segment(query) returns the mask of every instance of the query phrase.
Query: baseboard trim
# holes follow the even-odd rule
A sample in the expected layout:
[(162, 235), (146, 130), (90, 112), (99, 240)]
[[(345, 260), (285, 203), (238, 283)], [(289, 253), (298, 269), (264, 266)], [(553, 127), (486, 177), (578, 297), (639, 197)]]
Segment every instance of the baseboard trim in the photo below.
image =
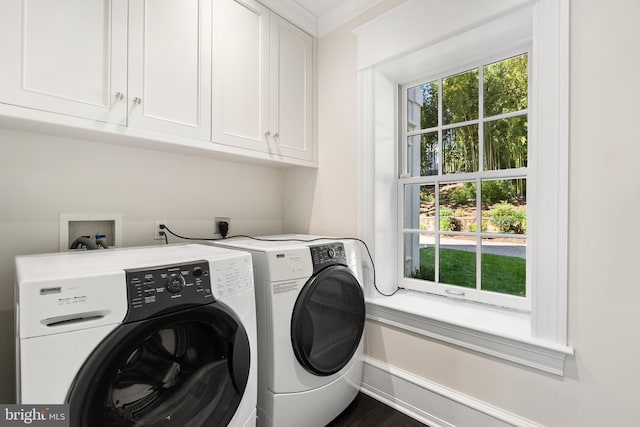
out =
[(363, 357), (364, 366), (363, 379), (361, 391), (375, 399), (431, 427), (542, 427), (534, 422), (420, 377), (408, 372), (368, 356)]

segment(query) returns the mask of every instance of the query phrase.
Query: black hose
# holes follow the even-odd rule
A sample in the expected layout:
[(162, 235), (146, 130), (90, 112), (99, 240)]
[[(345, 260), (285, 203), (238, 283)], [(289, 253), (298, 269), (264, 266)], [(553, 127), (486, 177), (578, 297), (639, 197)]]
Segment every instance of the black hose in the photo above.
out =
[(84, 237), (79, 237), (73, 241), (70, 247), (70, 249), (76, 249), (81, 246), (85, 246), (87, 250), (91, 250), (98, 249), (98, 245), (92, 240), (88, 238)]

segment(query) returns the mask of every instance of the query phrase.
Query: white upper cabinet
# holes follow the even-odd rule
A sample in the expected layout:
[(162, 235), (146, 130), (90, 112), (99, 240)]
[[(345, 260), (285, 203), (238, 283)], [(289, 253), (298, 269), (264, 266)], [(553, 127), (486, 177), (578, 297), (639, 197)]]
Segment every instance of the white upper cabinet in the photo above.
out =
[(270, 149), (280, 155), (299, 159), (312, 160), (313, 156), (312, 110), (313, 106), (312, 97), (313, 80), (312, 69), (313, 58), (312, 53), (312, 37), (281, 17), (272, 13), (271, 17), (270, 62), (270, 83), (271, 91), (270, 126), (272, 141)]
[(210, 140), (211, 103), (211, 0), (129, 0), (129, 87), (128, 91), (129, 109), (128, 126), (204, 140)]
[(213, 67), (212, 138), (214, 142), (265, 152), (268, 151), (266, 134), (269, 130), (269, 9), (252, 0), (214, 0), (213, 19), (214, 40), (213, 45)]
[(0, 0), (0, 120), (8, 120), (15, 125), (72, 135), (74, 131), (86, 139), (93, 134), (99, 139), (188, 152), (258, 159), (271, 163), (316, 166), (313, 141), (313, 38), (254, 0)]
[(213, 107), (212, 138), (214, 142), (268, 153), (273, 158), (293, 158), (313, 162), (312, 105), (313, 74), (312, 69), (312, 37), (253, 0), (214, 0), (213, 21)]
[(0, 102), (22, 106), (110, 123), (126, 124), (127, 0), (3, 0), (0, 9), (0, 55), (2, 62), (0, 69)]

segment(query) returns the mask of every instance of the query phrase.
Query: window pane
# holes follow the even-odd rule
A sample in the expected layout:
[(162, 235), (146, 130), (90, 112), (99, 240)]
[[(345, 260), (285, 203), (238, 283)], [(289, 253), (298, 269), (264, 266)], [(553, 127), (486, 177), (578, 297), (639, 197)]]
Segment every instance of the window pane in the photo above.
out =
[(503, 233), (526, 234), (527, 215), (526, 212), (527, 203), (526, 196), (526, 179), (510, 179), (508, 180), (483, 180), (481, 186), (482, 212), (483, 230), (490, 233)]
[(474, 172), (479, 169), (478, 148), (478, 125), (468, 125), (443, 131), (443, 173), (447, 174), (465, 172)]
[(528, 104), (528, 58), (526, 54), (484, 66), (484, 115), (487, 117), (526, 109)]
[(424, 129), (433, 128), (438, 125), (438, 95), (439, 85), (437, 81), (433, 81), (407, 90), (407, 131), (409, 132)]
[(526, 115), (488, 122), (484, 124), (484, 166), (485, 170), (493, 170), (515, 168), (527, 167), (528, 145), (528, 120)]
[(404, 228), (406, 229), (435, 231), (435, 185), (422, 185), (412, 184), (405, 186), (405, 209)]
[(482, 260), (481, 285), (483, 290), (508, 294), (518, 296), (525, 296), (526, 292), (526, 240), (522, 238), (508, 238), (504, 239), (482, 239)]
[(408, 170), (415, 176), (419, 175), (422, 176), (438, 175), (438, 139), (437, 132), (425, 133), (427, 134), (416, 135), (408, 137), (408, 145), (407, 149), (408, 161)]
[(478, 69), (474, 69), (469, 71), (443, 79), (443, 124), (445, 125), (478, 119), (478, 101), (479, 97), (478, 84)]
[(439, 227), (440, 231), (476, 232), (476, 182), (458, 182), (454, 183), (441, 184), (439, 188), (439, 212), (440, 216), (439, 221)]
[(404, 277), (433, 281), (435, 280), (435, 236), (430, 234), (420, 233), (422, 234), (406, 233), (404, 243)]
[(442, 235), (440, 239), (439, 266), (439, 282), (442, 283), (474, 288), (476, 287), (476, 243), (473, 237), (452, 236)]

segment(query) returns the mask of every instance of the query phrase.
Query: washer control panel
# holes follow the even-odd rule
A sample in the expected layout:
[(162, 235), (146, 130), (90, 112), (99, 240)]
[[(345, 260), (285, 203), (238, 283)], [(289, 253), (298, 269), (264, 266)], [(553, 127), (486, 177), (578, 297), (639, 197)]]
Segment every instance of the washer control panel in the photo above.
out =
[(215, 299), (212, 294), (209, 267), (209, 263), (203, 259), (188, 263), (167, 265), (148, 268), (130, 269), (125, 270), (127, 286), (128, 306), (128, 311), (124, 321), (125, 323), (144, 319), (171, 312), (190, 306), (203, 305), (214, 301)]
[(313, 268), (313, 272), (315, 273), (320, 270), (329, 265), (336, 264), (347, 264), (345, 249), (343, 244), (339, 242), (335, 242), (314, 246), (310, 246)]

